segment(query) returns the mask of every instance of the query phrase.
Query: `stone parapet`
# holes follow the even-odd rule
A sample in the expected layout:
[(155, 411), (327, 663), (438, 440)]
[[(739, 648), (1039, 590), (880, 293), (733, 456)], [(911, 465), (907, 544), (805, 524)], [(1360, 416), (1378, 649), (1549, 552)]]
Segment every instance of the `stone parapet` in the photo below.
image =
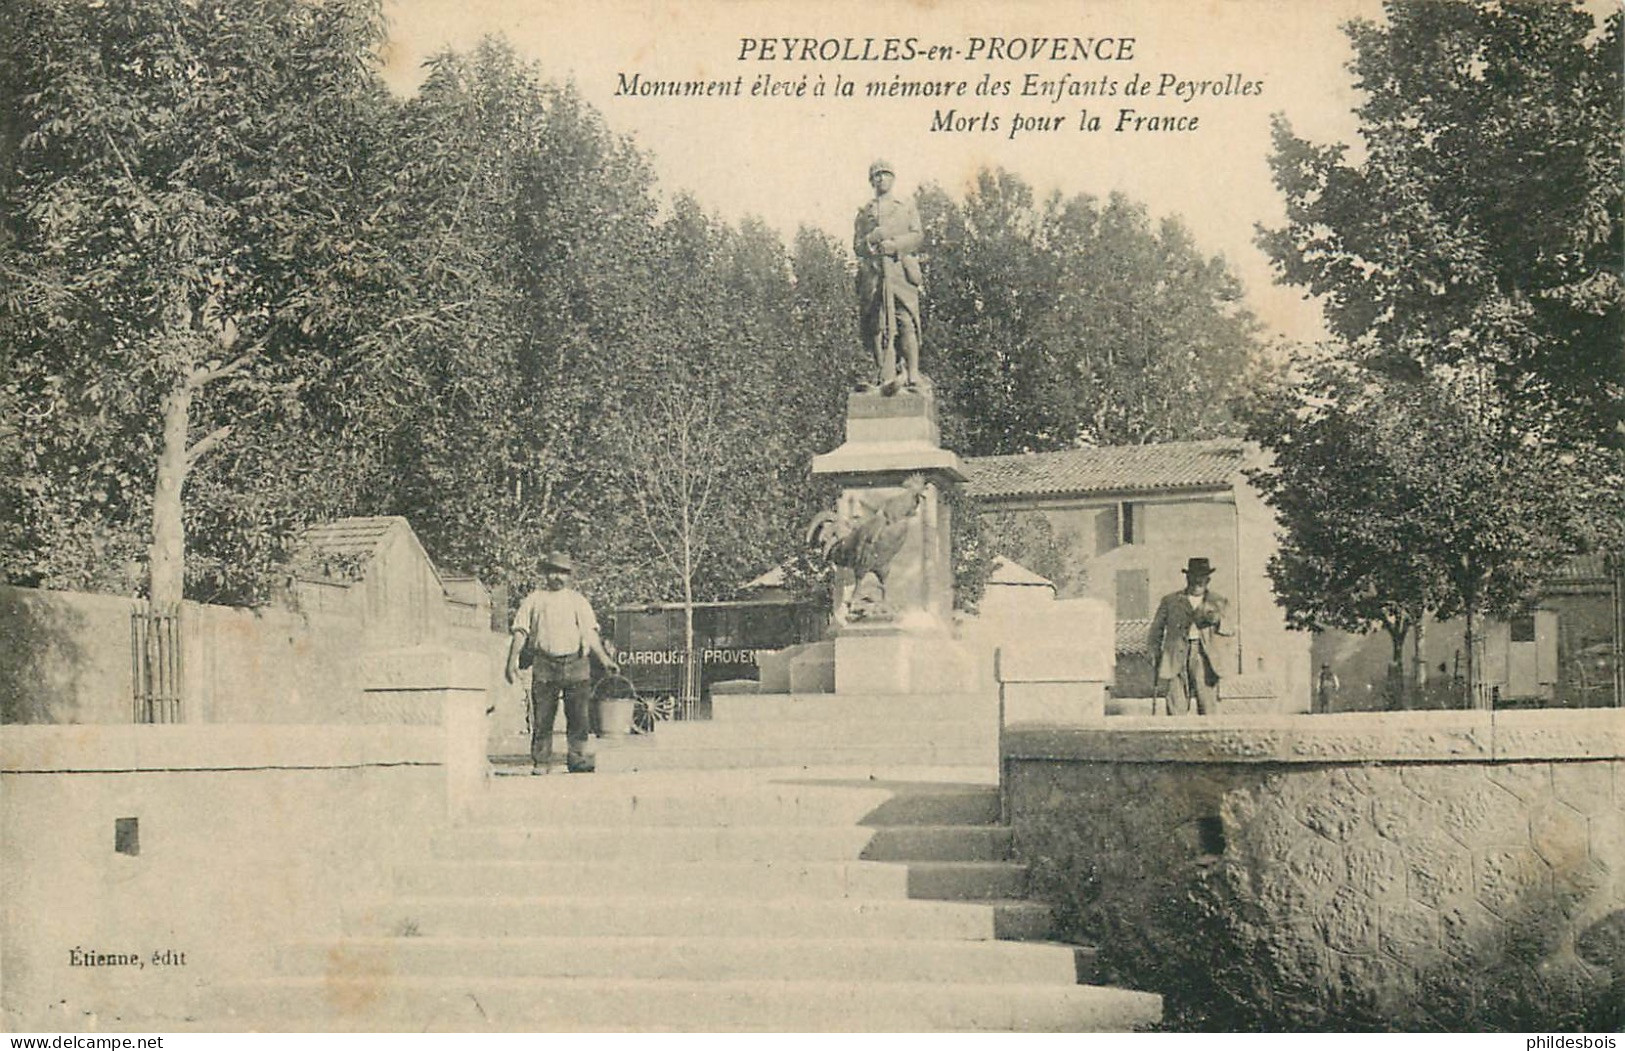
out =
[(370, 766), (443, 765), (446, 735), (440, 728), (398, 725), (249, 725), (145, 724), (141, 725), (50, 726), (8, 726), (0, 729), (0, 773), (104, 773), (138, 771), (181, 771), (348, 768)]
[(1005, 789), (1018, 857), (1032, 865), (1035, 892), (1076, 920), (1070, 935), (1100, 945), (1102, 970), (1111, 980), (1164, 992), (1180, 1026), (1230, 1030), (1616, 1030), (1625, 1018), (1625, 717), (1625, 710), (1609, 710), (1149, 718), (1117, 717), (1100, 726), (1011, 726), (1004, 732)]
[[(0, 727), (0, 885), (5, 888), (0, 928), (6, 978), (0, 985), (0, 1030), (17, 1031), (174, 1031), (196, 1026), (195, 998), (199, 987), (262, 972), (265, 957), (280, 940), (339, 934), (350, 902), (374, 900), (391, 886), (392, 866), (426, 856), (429, 835), (440, 825), (448, 778), (445, 734), (440, 727), (174, 724), (166, 725), (37, 725)], [(138, 966), (76, 966), (75, 948), (84, 953), (131, 953)]]
[(1139, 718), (1123, 716), (1102, 727), (1032, 727), (1013, 732), (1006, 737), (1006, 751), (1014, 758), (1177, 763), (1484, 762), (1625, 758), (1625, 709), (1593, 709), (1563, 711), (1354, 713), (1339, 715), (1254, 715)]

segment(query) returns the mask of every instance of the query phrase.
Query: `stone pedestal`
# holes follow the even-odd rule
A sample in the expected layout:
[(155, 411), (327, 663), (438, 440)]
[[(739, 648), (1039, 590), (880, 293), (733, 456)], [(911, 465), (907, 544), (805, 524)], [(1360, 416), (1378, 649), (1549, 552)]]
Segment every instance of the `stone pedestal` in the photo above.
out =
[(849, 625), (834, 639), (834, 687), (837, 694), (873, 695), (884, 694), (916, 695), (921, 694), (947, 695), (964, 693), (976, 674), (973, 662), (962, 644), (945, 634), (915, 634), (902, 627)]
[[(901, 549), (891, 563), (884, 596), (890, 615), (882, 622), (901, 634), (918, 637), (947, 635), (952, 614), (951, 511), (943, 495), (966, 478), (957, 454), (941, 448), (935, 401), (928, 392), (902, 391), (888, 397), (874, 392), (849, 395), (845, 443), (833, 451), (813, 457), (812, 473), (837, 479), (843, 487), (839, 510), (857, 521), (894, 499), (908, 497), (903, 483), (916, 474), (926, 483), (920, 504), (907, 518), (907, 532)], [(838, 626), (847, 627), (841, 614), (858, 583), (845, 573), (834, 599)]]
[[(1052, 642), (1012, 642), (1000, 647), (997, 674), (1003, 690), (1005, 725), (1041, 724), (1063, 726), (1097, 724), (1104, 716), (1106, 687), (1111, 678), (1111, 658), (1103, 647), (1088, 645), (1083, 635), (1077, 641), (1067, 644)], [(1112, 636), (1096, 634), (1095, 639)]]

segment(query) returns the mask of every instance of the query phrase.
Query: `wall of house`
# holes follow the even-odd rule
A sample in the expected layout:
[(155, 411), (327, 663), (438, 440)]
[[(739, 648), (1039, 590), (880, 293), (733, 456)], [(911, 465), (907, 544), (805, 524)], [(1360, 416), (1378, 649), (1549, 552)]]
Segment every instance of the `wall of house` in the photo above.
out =
[(1246, 631), (1238, 657), (1243, 675), (1267, 677), (1275, 681), (1281, 703), (1275, 710), (1303, 712), (1310, 711), (1313, 691), (1312, 633), (1290, 629), (1267, 572), (1268, 562), (1277, 550), (1278, 521), (1274, 512), (1250, 485), (1236, 486), (1237, 517), (1239, 525), (1237, 602)]
[[(1231, 601), (1236, 636), (1227, 643), (1227, 687), (1242, 701), (1277, 710), (1309, 709), (1310, 636), (1287, 629), (1264, 568), (1274, 548), (1274, 519), (1267, 507), (1244, 487), (1240, 498), (1229, 492), (1132, 498), (1133, 542), (1121, 543), (1121, 500), (1112, 496), (1068, 501), (1034, 501), (1001, 510), (1044, 516), (1056, 534), (1078, 545), (1085, 578), (1060, 597), (1087, 597), (1113, 604), (1117, 620), (1150, 620), (1161, 597), (1185, 587), (1184, 568), (1191, 557), (1207, 557), (1216, 568), (1211, 588)], [(1121, 668), (1120, 686), (1140, 687), (1147, 676)]]
[[(210, 985), (257, 971), (278, 945), (297, 938), (335, 935), (350, 909), (385, 890), (394, 865), (423, 855), (428, 835), (446, 820), (445, 736), (441, 727), (170, 726), (17, 726), (0, 733), (0, 854), (5, 892), (0, 898), (0, 946), (4, 946), (3, 1027), (11, 1031), (174, 1030)], [(130, 955), (139, 962), (120, 966), (84, 966), (85, 954)], [(120, 821), (135, 820), (134, 843), (117, 835)]]
[(1056, 904), (1071, 936), (1098, 946), (1104, 979), (1164, 993), (1177, 1026), (1234, 1029), (1615, 1031), (1625, 1019), (1625, 710), (1570, 712), (1461, 712), (1237, 717), (1222, 723), (1114, 720), (1105, 728), (1007, 730), (1008, 793), (1018, 857), (1032, 864), (1035, 895)]

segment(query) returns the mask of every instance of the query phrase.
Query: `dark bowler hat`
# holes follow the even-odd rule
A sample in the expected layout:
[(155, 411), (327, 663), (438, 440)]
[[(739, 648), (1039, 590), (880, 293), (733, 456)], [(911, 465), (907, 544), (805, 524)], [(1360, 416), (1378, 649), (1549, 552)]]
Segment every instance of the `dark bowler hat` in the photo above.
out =
[(545, 555), (542, 563), (543, 569), (554, 569), (561, 570), (566, 573), (573, 573), (573, 562), (570, 555), (566, 552), (555, 550)]
[(1191, 557), (1182, 572), (1189, 577), (1209, 578), (1214, 575), (1214, 570), (1208, 559), (1204, 557)]

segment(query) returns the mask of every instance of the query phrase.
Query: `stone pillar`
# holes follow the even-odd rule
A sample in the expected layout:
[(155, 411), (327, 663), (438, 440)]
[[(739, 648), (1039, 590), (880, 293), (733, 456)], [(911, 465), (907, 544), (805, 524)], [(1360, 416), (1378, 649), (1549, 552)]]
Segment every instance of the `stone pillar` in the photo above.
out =
[(364, 681), (360, 722), (429, 725), (439, 724), (444, 732), (444, 758), (448, 812), (454, 820), (464, 818), (488, 785), (486, 712), (489, 705), (490, 670), (483, 654), (432, 646), (421, 646), (367, 654), (361, 659)]
[[(951, 638), (953, 605), (952, 522), (947, 493), (966, 478), (956, 453), (941, 448), (935, 401), (929, 391), (903, 390), (889, 396), (870, 391), (849, 395), (845, 442), (833, 451), (813, 457), (812, 473), (836, 479), (843, 487), (839, 510), (858, 521), (888, 504), (907, 509), (902, 546), (890, 563), (884, 590), (885, 614), (863, 619), (843, 615), (859, 584), (848, 571), (837, 574), (834, 686), (837, 693), (952, 693), (970, 673), (968, 658)], [(916, 475), (925, 482), (917, 507), (904, 483)]]

